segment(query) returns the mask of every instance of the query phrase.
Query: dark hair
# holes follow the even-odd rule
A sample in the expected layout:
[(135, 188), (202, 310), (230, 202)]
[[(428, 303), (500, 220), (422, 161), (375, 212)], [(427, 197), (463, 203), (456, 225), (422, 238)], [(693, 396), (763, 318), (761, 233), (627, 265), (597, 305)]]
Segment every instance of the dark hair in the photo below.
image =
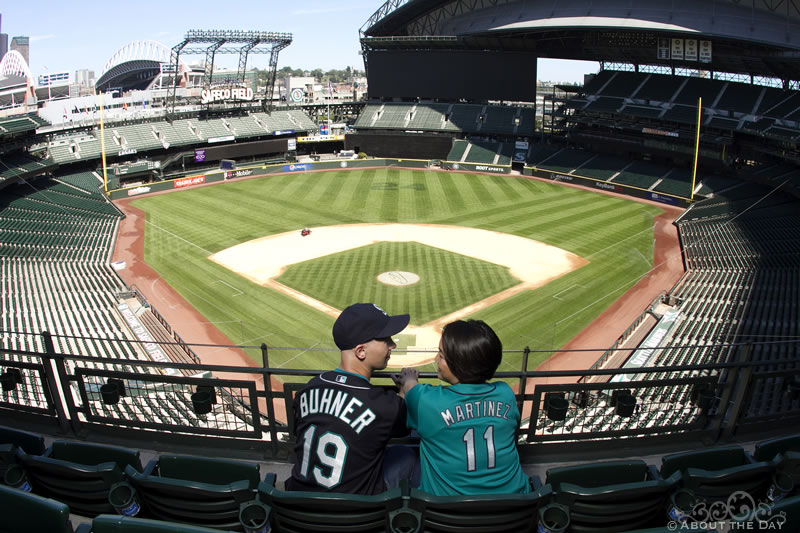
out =
[(442, 330), (442, 354), (446, 361), (449, 368), (460, 383), (483, 383), (492, 378), (502, 359), (502, 344), (496, 334), (485, 322), (478, 320), (460, 320), (447, 324)]

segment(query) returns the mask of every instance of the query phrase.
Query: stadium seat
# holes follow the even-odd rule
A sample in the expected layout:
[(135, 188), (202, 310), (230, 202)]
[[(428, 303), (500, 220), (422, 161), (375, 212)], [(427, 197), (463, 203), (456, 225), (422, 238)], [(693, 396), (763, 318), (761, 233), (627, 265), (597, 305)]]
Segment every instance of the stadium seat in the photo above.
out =
[(792, 478), (794, 486), (793, 494), (800, 494), (800, 434), (778, 438), (769, 440), (756, 444), (754, 451), (753, 456), (756, 461), (771, 461), (775, 463), (776, 469), (785, 473)]
[(214, 529), (188, 524), (184, 524), (132, 517), (113, 515), (101, 515), (93, 519), (91, 526), (91, 533), (219, 533), (225, 530)]
[(744, 491), (757, 500), (764, 498), (775, 468), (774, 464), (765, 461), (757, 462), (739, 446), (729, 446), (714, 449), (693, 451), (669, 455), (662, 457), (661, 475), (666, 477), (681, 471), (682, 485), (693, 491), (698, 498), (714, 501), (727, 499), (735, 491)]
[(548, 502), (551, 492), (550, 486), (546, 485), (528, 494), (501, 494), (458, 496), (434, 496), (419, 490), (411, 489), (408, 507), (419, 514), (422, 527), (421, 531), (433, 533), (441, 533), (457, 531), (465, 533), (492, 532), (504, 532), (513, 533), (531, 531), (537, 531), (539, 509)]
[(141, 464), (138, 451), (117, 447), (66, 441), (56, 441), (40, 456), (21, 454), (21, 462), (35, 493), (61, 501), (68, 505), (72, 512), (91, 517), (104, 513), (113, 513), (114, 509), (108, 501), (108, 496), (111, 486), (123, 479), (122, 471), (125, 467), (141, 470)]
[(753, 456), (756, 461), (769, 461), (773, 459), (779, 454), (786, 454), (786, 452), (800, 452), (800, 434), (793, 435), (767, 440), (756, 444), (754, 449)]
[(201, 525), (218, 529), (242, 530), (238, 517), (240, 504), (255, 499), (259, 480), (259, 464), (230, 460), (188, 456), (163, 455), (149, 463), (143, 473), (127, 467), (125, 473), (136, 492), (141, 508), (141, 517)]
[(0, 444), (12, 444), (22, 449), (26, 454), (39, 455), (43, 454), (45, 450), (45, 446), (43, 437), (37, 434), (4, 426), (0, 426)]
[[(673, 533), (680, 530), (675, 527), (663, 526), (665, 527), (649, 527), (646, 529), (634, 529), (624, 533)], [(687, 526), (692, 528), (691, 531), (704, 531), (707, 533), (717, 533), (717, 529), (707, 529), (701, 524), (695, 523), (690, 526)]]
[(42, 436), (32, 433), (4, 426), (0, 426), (0, 483), (2, 483), (7, 469), (11, 464), (17, 462), (17, 450), (20, 449), (24, 452), (30, 454), (41, 455), (45, 450), (44, 440)]
[(36, 532), (59, 533), (72, 533), (73, 529), (69, 517), (70, 511), (67, 505), (58, 501), (8, 487), (0, 484), (0, 528), (1, 533), (29, 533)]
[(795, 496), (780, 501), (774, 504), (770, 503), (760, 505), (753, 516), (749, 516), (740, 522), (753, 524), (745, 528), (741, 523), (738, 528), (734, 525), (730, 531), (744, 530), (757, 531), (789, 531), (793, 532), (800, 531), (800, 496)]
[(274, 531), (290, 531), (300, 533), (374, 533), (416, 531), (415, 524), (418, 524), (418, 518), (412, 514), (402, 510), (403, 504), (402, 492), (400, 488), (394, 489), (378, 495), (356, 495), (341, 493), (330, 493), (295, 491), (284, 491), (274, 488), (274, 480), (262, 482), (258, 488), (260, 501), (271, 507), (270, 523)]
[(666, 512), (669, 496), (677, 487), (680, 480), (680, 472), (664, 479), (642, 460), (628, 461), (612, 461), (554, 468), (547, 470), (546, 483), (552, 486), (555, 501), (568, 507), (570, 511), (570, 530), (576, 533), (625, 531), (637, 528), (666, 525), (668, 518)]

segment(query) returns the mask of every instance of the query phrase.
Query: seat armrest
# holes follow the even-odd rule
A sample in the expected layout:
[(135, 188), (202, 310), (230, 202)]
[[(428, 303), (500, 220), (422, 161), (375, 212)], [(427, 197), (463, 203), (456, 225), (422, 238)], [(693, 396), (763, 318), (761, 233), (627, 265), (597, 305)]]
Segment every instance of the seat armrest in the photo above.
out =
[(147, 475), (145, 476), (153, 475), (154, 470), (157, 468), (158, 464), (158, 458), (153, 458), (155, 459), (150, 460), (145, 467), (142, 472), (142, 474)]
[(662, 475), (661, 474), (655, 465), (649, 464), (648, 463), (647, 467), (649, 475), (653, 480), (658, 480), (663, 479)]
[(261, 483), (266, 484), (274, 488), (276, 484), (277, 478), (277, 477), (276, 473), (272, 472), (267, 472), (264, 477)]

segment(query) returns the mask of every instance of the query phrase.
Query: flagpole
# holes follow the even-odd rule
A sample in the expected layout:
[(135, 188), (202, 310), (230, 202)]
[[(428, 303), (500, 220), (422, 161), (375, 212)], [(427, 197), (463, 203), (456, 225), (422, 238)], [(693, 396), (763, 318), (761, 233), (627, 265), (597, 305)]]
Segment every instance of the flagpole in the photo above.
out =
[(700, 126), (701, 122), (702, 104), (702, 97), (698, 97), (698, 102), (696, 138), (695, 147), (694, 162), (692, 176), (692, 182), (690, 194), (690, 201), (693, 201), (695, 186), (698, 162), (699, 150)]
[(104, 136), (104, 117), (103, 94), (101, 90), (99, 94), (100, 98), (100, 123), (101, 145), (101, 157), (102, 161), (103, 177), (104, 191), (107, 195), (108, 192), (107, 179), (107, 173), (106, 158)]

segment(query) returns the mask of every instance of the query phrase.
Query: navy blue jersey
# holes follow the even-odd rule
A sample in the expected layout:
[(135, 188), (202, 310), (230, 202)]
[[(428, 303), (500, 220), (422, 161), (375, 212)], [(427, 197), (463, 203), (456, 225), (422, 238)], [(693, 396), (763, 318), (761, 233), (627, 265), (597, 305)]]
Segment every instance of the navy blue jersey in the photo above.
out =
[(392, 390), (372, 385), (365, 377), (338, 369), (323, 374), (311, 380), (294, 398), (294, 412), (297, 440), (295, 445), (296, 463), (286, 484), (287, 490), (342, 492), (360, 494), (376, 494), (385, 491), (383, 473), (384, 453), (388, 441), (393, 437), (406, 435), (408, 431), (405, 426), (406, 411), (404, 401)]

